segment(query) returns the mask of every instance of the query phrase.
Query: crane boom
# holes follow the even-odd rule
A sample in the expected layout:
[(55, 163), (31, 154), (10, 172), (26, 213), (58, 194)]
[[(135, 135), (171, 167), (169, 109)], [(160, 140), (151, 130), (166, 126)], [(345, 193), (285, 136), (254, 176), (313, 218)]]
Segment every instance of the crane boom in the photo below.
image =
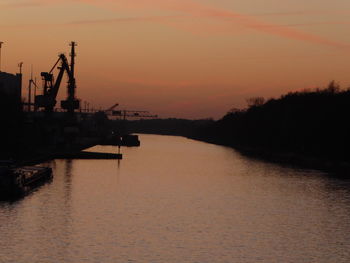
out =
[(56, 98), (59, 90), (59, 87), (63, 77), (65, 71), (68, 72), (69, 70), (69, 66), (66, 58), (64, 54), (61, 54), (60, 56), (61, 64), (60, 71), (58, 75), (55, 83), (51, 90), (50, 95), (51, 97)]
[(115, 104), (106, 110), (104, 111), (111, 111), (115, 109), (113, 108), (115, 108), (120, 104), (118, 103)]

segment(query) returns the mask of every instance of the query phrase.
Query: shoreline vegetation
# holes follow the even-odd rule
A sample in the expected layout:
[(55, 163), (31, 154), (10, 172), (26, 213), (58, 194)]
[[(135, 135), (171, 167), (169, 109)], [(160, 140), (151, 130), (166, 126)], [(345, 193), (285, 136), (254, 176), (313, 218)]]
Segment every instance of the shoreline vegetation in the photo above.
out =
[(343, 90), (333, 80), (326, 88), (293, 92), (283, 95), (279, 98), (266, 100), (261, 97), (247, 99), (248, 108), (244, 109), (232, 109), (222, 118), (216, 121), (210, 119), (202, 120), (193, 120), (171, 119), (128, 121), (129, 132), (138, 133), (151, 133), (167, 135), (178, 135), (215, 144), (232, 147), (244, 154), (249, 156), (274, 162), (287, 164), (302, 167), (322, 170), (333, 173), (345, 178), (350, 178), (350, 129), (348, 124), (350, 117), (350, 89)]

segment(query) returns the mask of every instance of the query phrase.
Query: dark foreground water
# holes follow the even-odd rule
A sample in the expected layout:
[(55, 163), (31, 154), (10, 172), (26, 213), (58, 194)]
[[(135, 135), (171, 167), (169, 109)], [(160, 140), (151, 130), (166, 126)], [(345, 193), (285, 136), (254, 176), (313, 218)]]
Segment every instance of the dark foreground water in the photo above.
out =
[[(37, 262), (97, 262), (177, 262), (234, 262), (279, 262), (283, 263), (290, 262), (350, 262), (350, 182), (332, 179), (319, 172), (288, 168), (247, 158), (232, 149), (177, 137), (149, 135), (141, 135), (141, 148), (123, 148), (124, 158), (120, 163), (114, 160), (56, 160), (50, 163), (54, 173), (54, 180), (23, 199), (13, 203), (0, 202), (0, 262), (28, 263)], [(98, 146), (94, 150), (117, 152), (115, 147)]]

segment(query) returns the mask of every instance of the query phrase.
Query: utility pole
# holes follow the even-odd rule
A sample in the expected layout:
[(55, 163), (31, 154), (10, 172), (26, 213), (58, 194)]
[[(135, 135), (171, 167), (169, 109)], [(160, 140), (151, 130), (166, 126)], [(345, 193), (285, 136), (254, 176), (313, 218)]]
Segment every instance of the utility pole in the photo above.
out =
[(34, 112), (38, 111), (37, 110), (37, 107), (35, 103), (36, 94), (37, 84), (36, 86), (37, 80), (35, 77), (34, 86)]
[(22, 97), (22, 72), (23, 62), (20, 62), (18, 65), (20, 73), (15, 75), (19, 77), (19, 97), (21, 101)]
[(18, 73), (22, 75), (22, 72), (23, 62), (19, 62), (21, 63), (18, 63), (19, 70), (21, 71)]
[(29, 81), (28, 94), (28, 111), (31, 112), (31, 99), (32, 89), (31, 89), (33, 81), (33, 65), (31, 65), (31, 77)]
[(1, 71), (1, 52), (2, 44), (5, 42), (0, 41), (0, 73)]

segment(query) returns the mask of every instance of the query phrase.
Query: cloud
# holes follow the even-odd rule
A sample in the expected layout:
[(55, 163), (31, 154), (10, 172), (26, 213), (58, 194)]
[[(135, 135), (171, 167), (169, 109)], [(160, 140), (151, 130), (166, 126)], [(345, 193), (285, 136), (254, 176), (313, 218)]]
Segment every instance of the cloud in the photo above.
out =
[(171, 15), (167, 16), (154, 16), (134, 17), (115, 18), (109, 19), (100, 19), (84, 20), (74, 21), (66, 23), (68, 25), (80, 25), (95, 24), (99, 24), (127, 22), (152, 22), (163, 21), (176, 18), (184, 17), (185, 16), (180, 16)]
[[(0, 28), (42, 28), (56, 26), (77, 26), (105, 24), (141, 22), (159, 22), (168, 24), (181, 29), (181, 30), (188, 31), (194, 33), (208, 33), (213, 34), (234, 33), (232, 30), (233, 26), (227, 23), (221, 24), (206, 22), (194, 22), (193, 19), (190, 22), (183, 19), (191, 19), (191, 16), (185, 15), (169, 15), (167, 16), (152, 16), (128, 17), (104, 19), (93, 19), (72, 21), (63, 23), (39, 24), (20, 24), (4, 25), (0, 25)], [(306, 26), (329, 25), (349, 25), (350, 21), (327, 21), (325, 22), (321, 22), (299, 23), (293, 24), (271, 25), (257, 25), (257, 27), (266, 28), (293, 27)], [(237, 27), (235, 32), (239, 32)], [(203, 23), (205, 25), (203, 28)]]
[(290, 27), (307, 26), (327, 25), (349, 25), (350, 23), (350, 21), (328, 21), (324, 22), (317, 22), (303, 23), (289, 24), (281, 25), (279, 26)]
[(72, 21), (60, 23), (53, 23), (45, 24), (41, 23), (29, 24), (14, 24), (8, 25), (4, 24), (0, 24), (0, 28), (7, 29), (5, 28), (12, 29), (26, 29), (39, 28), (39, 29), (51, 27), (74, 26), (79, 26), (100, 25), (120, 23), (135, 23), (142, 22), (140, 23), (151, 22), (156, 22), (167, 23), (171, 24), (171, 20), (175, 20), (178, 18), (183, 18), (186, 16), (177, 16), (171, 15), (169, 16), (152, 16), (128, 17), (104, 19), (94, 19), (82, 20)]
[[(313, 34), (291, 28), (292, 27), (310, 25), (313, 23), (305, 24), (279, 25), (268, 23), (256, 18), (256, 16), (251, 16), (211, 6), (188, 0), (139, 0), (135, 1), (109, 0), (63, 0), (59, 1), (55, 0), (37, 0), (18, 3), (8, 3), (4, 6), (20, 7), (59, 3), (83, 3), (119, 12), (124, 9), (141, 10), (164, 10), (176, 12), (198, 18), (205, 17), (214, 19), (222, 23), (221, 26), (225, 27), (225, 31), (229, 32), (229, 28), (227, 24), (238, 26), (255, 31), (288, 39), (292, 39), (325, 46), (340, 48), (350, 48), (350, 44), (333, 40)], [(176, 26), (177, 21), (169, 21), (170, 16), (156, 17), (148, 16), (150, 17), (121, 18), (105, 20), (89, 20), (66, 23), (73, 25), (84, 24), (120, 22), (150, 21)], [(306, 14), (311, 13), (317, 14), (317, 11), (299, 11), (301, 12), (270, 13), (270, 15)], [(191, 27), (195, 30), (204, 30), (197, 26), (194, 27), (189, 24), (189, 28)], [(347, 10), (337, 12), (347, 12)], [(179, 26), (183, 28), (183, 24)]]
[(179, 0), (147, 0), (129, 1), (125, 2), (116, 0), (113, 1), (109, 0), (75, 0), (77, 1), (110, 9), (117, 6), (119, 11), (121, 6), (131, 9), (158, 9), (179, 12), (198, 17), (209, 17), (217, 19), (223, 22), (237, 24), (249, 29), (268, 34), (286, 38), (332, 47), (341, 48), (349, 48), (350, 44), (332, 40), (312, 34), (297, 30), (284, 26), (275, 25), (270, 23), (267, 23), (250, 16), (202, 4), (188, 0), (189, 1)]
[(14, 8), (31, 7), (41, 6), (43, 4), (39, 2), (22, 2), (16, 3), (10, 2), (12, 3), (4, 3), (0, 4), (0, 8), (3, 9)]
[(251, 15), (253, 16), (301, 16), (320, 15), (348, 15), (350, 12), (350, 10), (309, 10), (305, 11), (299, 11), (279, 12), (275, 12), (257, 13)]

